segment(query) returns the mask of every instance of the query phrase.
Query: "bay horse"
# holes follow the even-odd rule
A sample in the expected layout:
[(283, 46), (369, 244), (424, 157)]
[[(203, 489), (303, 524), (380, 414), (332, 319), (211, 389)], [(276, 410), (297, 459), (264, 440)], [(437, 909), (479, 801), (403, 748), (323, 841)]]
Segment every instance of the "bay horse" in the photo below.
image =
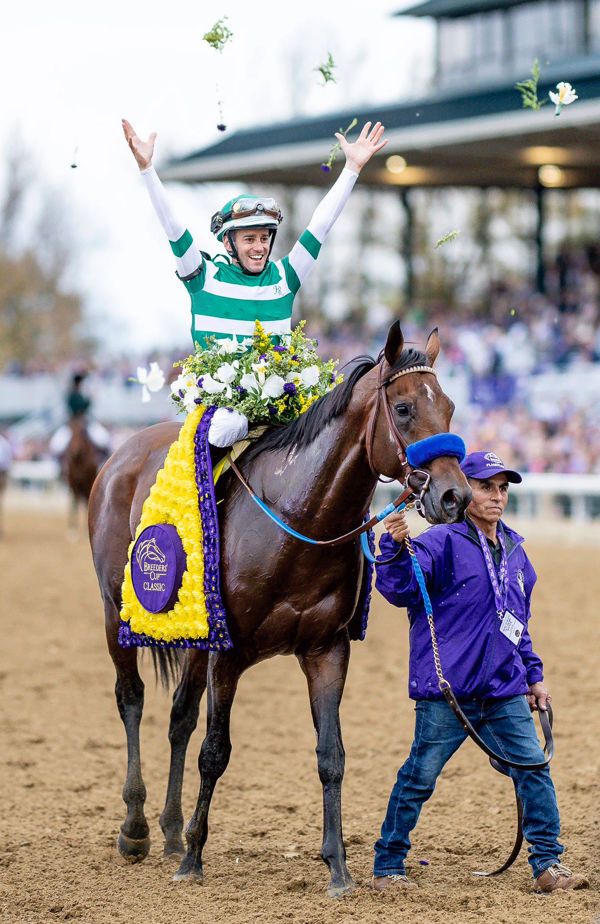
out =
[[(202, 852), (207, 836), (207, 819), (214, 788), (227, 766), (231, 750), (230, 713), (240, 675), (252, 665), (278, 654), (295, 655), (307, 680), (312, 716), (317, 736), (317, 764), (323, 792), (324, 823), (321, 856), (330, 869), (329, 896), (339, 896), (356, 888), (347, 866), (342, 834), (341, 799), (344, 758), (339, 711), (349, 661), (350, 639), (358, 637), (363, 604), (369, 592), (359, 539), (334, 548), (307, 545), (278, 529), (229, 470), (224, 483), (224, 501), (220, 505), (221, 587), (233, 649), (223, 651), (186, 650), (181, 660), (181, 679), (174, 693), (169, 732), (171, 759), (166, 802), (159, 821), (165, 838), (164, 855), (183, 856), (175, 878), (203, 881)], [(424, 352), (405, 348), (399, 322), (393, 323), (378, 362), (362, 356), (347, 378), (294, 422), (266, 431), (237, 463), (254, 490), (287, 523), (312, 538), (331, 539), (363, 523), (380, 474), (396, 479), (405, 474), (406, 463), (393, 438), (394, 434), (405, 444), (448, 430), (454, 406), (441, 389), (431, 368), (440, 349), (437, 330), (430, 335)], [(142, 778), (139, 733), (145, 688), (138, 671), (136, 649), (118, 646), (122, 585), (129, 545), (141, 516), (143, 503), (180, 429), (177, 423), (160, 423), (141, 432), (122, 445), (103, 468), (93, 488), (88, 511), (92, 552), (104, 603), (108, 647), (116, 669), (116, 701), (127, 735), (128, 762), (123, 797), (128, 812), (119, 834), (118, 850), (128, 860), (142, 860), (150, 850), (149, 829), (144, 813), (146, 789)], [(431, 479), (424, 497), (425, 514), (432, 523), (461, 521), (471, 494), (456, 458), (444, 455), (424, 465)], [(207, 733), (198, 756), (201, 781), (197, 805), (186, 830), (187, 852), (183, 843), (181, 798), (186, 747), (198, 720), (200, 698), (207, 687)], [(164, 678), (178, 658), (168, 649), (151, 649)]]
[(87, 507), (94, 482), (101, 466), (106, 459), (106, 453), (95, 445), (88, 432), (86, 418), (81, 415), (75, 415), (69, 422), (71, 436), (61, 460), (61, 473), (70, 491), (71, 503), (69, 518), (69, 525), (73, 530), (77, 525), (77, 515), (78, 507), (83, 505)]

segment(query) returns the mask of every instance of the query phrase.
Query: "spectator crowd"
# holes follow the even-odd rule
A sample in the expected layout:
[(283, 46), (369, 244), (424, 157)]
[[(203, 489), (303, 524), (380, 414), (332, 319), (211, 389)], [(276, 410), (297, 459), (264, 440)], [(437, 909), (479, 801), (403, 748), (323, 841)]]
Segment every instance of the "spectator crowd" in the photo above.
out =
[[(494, 281), (480, 303), (449, 308), (441, 306), (403, 310), (401, 320), (405, 341), (421, 348), (426, 331), (439, 327), (442, 350), (436, 365), (445, 388), (458, 404), (452, 427), (464, 437), (470, 451), (493, 445), (507, 464), (525, 472), (600, 473), (600, 251), (591, 247), (586, 250), (561, 251), (554, 262), (546, 268), (546, 290), (543, 295), (525, 287)], [(378, 355), (394, 315), (390, 312), (388, 318), (369, 331), (347, 322), (337, 323), (308, 319), (307, 334), (316, 338), (323, 358), (337, 357), (342, 365), (357, 356)], [(138, 366), (157, 360), (165, 372), (174, 377), (173, 363), (187, 356), (188, 347), (167, 354), (115, 359), (91, 369), (90, 384), (96, 393), (109, 383), (119, 382), (123, 388), (137, 388), (131, 381)], [(40, 458), (47, 454), (50, 433), (12, 446), (16, 458)], [(7, 368), (0, 373), (25, 378), (50, 372), (66, 383), (73, 369), (47, 370), (38, 368)], [(100, 421), (111, 430), (113, 450), (136, 428), (135, 424), (114, 426), (108, 419)], [(6, 436), (11, 437), (10, 420), (3, 419), (0, 400), (0, 424)], [(460, 381), (463, 400), (456, 400), (451, 383)], [(543, 395), (535, 383), (546, 382)]]

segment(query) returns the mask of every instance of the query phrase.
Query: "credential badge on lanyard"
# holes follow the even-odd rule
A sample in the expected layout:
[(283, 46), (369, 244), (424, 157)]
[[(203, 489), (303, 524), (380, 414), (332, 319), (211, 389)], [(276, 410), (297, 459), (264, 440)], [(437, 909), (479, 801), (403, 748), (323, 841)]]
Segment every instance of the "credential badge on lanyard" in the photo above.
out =
[(501, 560), (498, 575), (495, 567), (488, 544), (487, 540), (480, 528), (476, 527), (479, 540), (486, 564), (495, 599), (496, 611), (499, 618), (503, 620), (505, 613), (508, 594), (508, 565), (505, 539), (501, 530), (498, 530), (497, 535), (501, 550)]

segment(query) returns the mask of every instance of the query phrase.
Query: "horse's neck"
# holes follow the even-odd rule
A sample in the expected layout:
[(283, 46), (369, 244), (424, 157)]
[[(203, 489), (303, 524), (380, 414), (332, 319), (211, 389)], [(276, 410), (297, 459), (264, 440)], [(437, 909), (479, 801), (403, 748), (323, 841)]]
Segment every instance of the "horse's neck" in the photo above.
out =
[(300, 449), (287, 450), (279, 456), (280, 461), (273, 466), (270, 462), (271, 472), (278, 476), (275, 483), (267, 477), (267, 470), (263, 470), (263, 495), (273, 498), (281, 506), (303, 512), (314, 522), (321, 520), (340, 524), (340, 530), (358, 525), (369, 507), (375, 485), (375, 479), (370, 471), (365, 449), (364, 403), (353, 398), (345, 412), (335, 419), (307, 446)]

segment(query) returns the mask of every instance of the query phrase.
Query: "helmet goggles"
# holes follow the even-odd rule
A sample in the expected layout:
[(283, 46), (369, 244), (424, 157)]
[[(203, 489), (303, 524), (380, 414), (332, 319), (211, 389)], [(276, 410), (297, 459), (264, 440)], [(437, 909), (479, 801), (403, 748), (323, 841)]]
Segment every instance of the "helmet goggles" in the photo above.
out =
[(282, 213), (276, 200), (268, 197), (241, 196), (232, 202), (227, 204), (223, 210), (215, 213), (211, 220), (211, 230), (220, 241), (225, 231), (238, 229), (246, 225), (259, 226), (264, 218), (265, 226), (276, 229), (283, 218)]
[(256, 215), (264, 215), (276, 219), (278, 223), (282, 221), (282, 214), (278, 204), (273, 198), (258, 198), (250, 197), (248, 198), (241, 198), (236, 201), (229, 212), (223, 215), (224, 222), (232, 219), (240, 219)]

